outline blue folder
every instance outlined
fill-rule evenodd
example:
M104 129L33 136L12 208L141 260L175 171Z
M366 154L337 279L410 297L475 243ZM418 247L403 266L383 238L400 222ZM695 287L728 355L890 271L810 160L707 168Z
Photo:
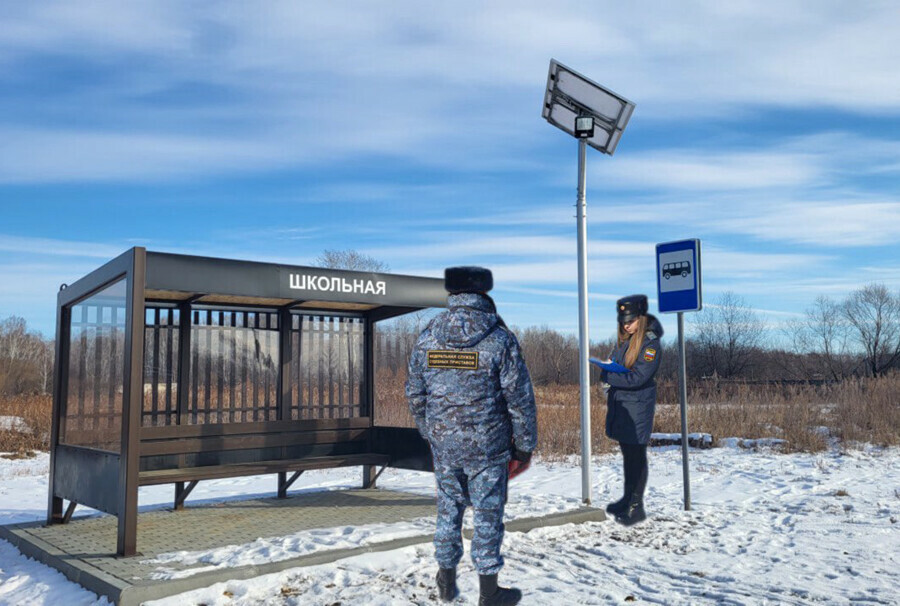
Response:
M631 370L613 361L609 362L604 362L599 359L591 357L589 358L590 362L603 369L609 372L622 373L630 372Z

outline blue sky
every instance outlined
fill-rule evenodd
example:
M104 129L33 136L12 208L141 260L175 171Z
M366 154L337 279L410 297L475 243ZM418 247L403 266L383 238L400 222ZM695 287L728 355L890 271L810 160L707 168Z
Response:
M900 289L900 41L900 12L894 2L577 2L203 3L82 1L0 4L0 318L21 314L35 330L53 333L55 294L60 283L73 281L131 246L181 253L308 264L325 249L353 248L387 262L394 272L438 276L447 265L480 264L494 269L497 301L510 325L545 325L574 334L577 325L575 203L577 143L540 118L548 62L553 57L634 101L638 105L614 157L589 151L587 183L591 337L604 340L614 331L614 299L644 291L655 297L655 243L686 238L702 239L705 303L732 289L758 311L774 332L822 294L838 298L871 281ZM674 317L666 316L664 326L674 335Z

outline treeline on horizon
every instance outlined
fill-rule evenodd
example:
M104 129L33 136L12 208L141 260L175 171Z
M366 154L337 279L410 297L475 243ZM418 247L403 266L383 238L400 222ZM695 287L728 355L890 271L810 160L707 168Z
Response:
M690 335L686 340L687 372L690 381L771 382L839 382L850 377L879 377L900 366L900 293L892 293L884 284L872 283L850 293L845 299L836 301L824 296L819 296L802 317L785 324L779 344L767 343L765 325L742 298L731 292L726 292L700 312L690 315ZM47 394L52 387L55 342L29 330L23 317L11 316L0 321L0 395ZM563 334L548 327L515 328L535 385L578 384L578 341L576 336ZM423 316L411 316L379 327L379 338L376 342L376 362L379 368L405 372L409 351L424 323ZM663 342L659 375L660 380L677 380L679 360L674 335L667 335ZM606 357L615 344L611 341L591 343L591 356Z
M732 292L726 292L701 311L689 316L689 334L685 343L688 380L693 381L774 382L839 382L848 378L878 377L900 367L900 292L892 294L884 284L873 283L860 288L838 302L822 295L797 319L786 323L777 343L767 339L768 332L763 322L742 298ZM533 382L538 385L578 385L578 338L544 327L513 328L522 347ZM679 360L675 335L664 335L658 379L677 381ZM412 342L389 352L389 359L379 359L379 366L387 365L392 370L402 368ZM401 318L391 330L403 334L416 334L425 322ZM602 342L591 342L591 356L607 358L615 345L613 339ZM593 379L598 380L599 373L592 373Z
M685 338L686 370L689 380L749 382L838 382L851 377L878 377L900 367L900 293L892 294L883 284L869 284L839 302L820 295L801 318L789 321L780 329L777 340L772 338L764 323L742 298L727 291L703 310L689 317L689 336ZM518 333L533 380L539 384L578 383L578 337L562 335L548 328L530 327ZM679 357L676 335L667 333L662 341L661 363L657 378L675 381L678 377ZM591 356L607 357L615 345L615 340L591 344Z

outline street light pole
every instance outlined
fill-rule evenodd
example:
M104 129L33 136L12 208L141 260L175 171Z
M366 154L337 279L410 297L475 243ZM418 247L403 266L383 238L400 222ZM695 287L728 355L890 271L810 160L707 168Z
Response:
M591 421L588 312L587 279L586 197L586 140L582 138L578 140L578 171L577 212L578 283L579 311L579 370L581 405L582 482L582 498L584 504L590 505L592 480L591 475Z
M588 145L607 155L613 154L634 109L633 103L556 61L551 59L542 111L542 116L550 123L579 140L578 165L577 220L579 328L579 363L582 460L582 500L588 506L591 502L591 425L587 269L586 204L585 200L586 178L586 149Z

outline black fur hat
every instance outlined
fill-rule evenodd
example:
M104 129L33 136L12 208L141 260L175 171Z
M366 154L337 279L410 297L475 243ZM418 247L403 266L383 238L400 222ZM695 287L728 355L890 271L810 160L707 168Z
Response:
M485 293L491 290L493 286L493 280L491 271L485 268L473 266L462 266L460 267L451 267L445 269L445 288L450 294L469 293Z
M648 300L645 295L639 294L637 295L632 295L619 299L616 304L618 321L621 325L640 316L648 314Z

